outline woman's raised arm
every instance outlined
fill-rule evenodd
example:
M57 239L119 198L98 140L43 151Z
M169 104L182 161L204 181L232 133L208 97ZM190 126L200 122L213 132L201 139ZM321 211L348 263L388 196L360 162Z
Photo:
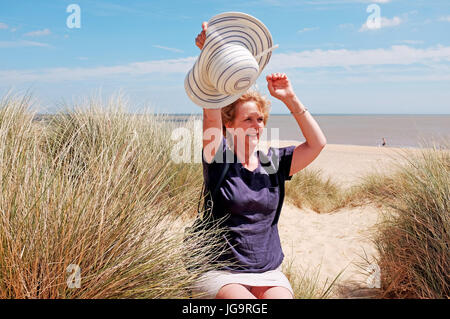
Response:
M211 162L220 146L222 139L222 126L221 109L207 109L203 108L203 152L205 161L209 163Z
M214 157L219 147L222 140L222 126L221 109L209 109L203 108L203 152L205 161L210 163ZM202 50L206 38L207 22L202 22L202 31L197 36L195 40L196 45Z
M286 105L293 115L297 122L306 140L306 141L295 148L292 159L290 171L290 176L301 170L310 164L319 154L326 144L326 139L318 124L300 101L297 97L285 73L274 73L266 77L270 94L274 97L282 101Z

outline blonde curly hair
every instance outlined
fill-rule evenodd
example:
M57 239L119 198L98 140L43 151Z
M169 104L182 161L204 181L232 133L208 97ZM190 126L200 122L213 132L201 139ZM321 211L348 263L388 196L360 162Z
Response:
M223 135L226 136L226 130L225 123L233 122L235 118L236 113L236 109L237 104L249 101L254 101L257 105L259 110L263 115L264 119L263 120L265 126L267 122L269 115L271 102L265 96L261 95L258 91L254 90L248 91L237 100L229 105L222 108L221 113L223 129Z

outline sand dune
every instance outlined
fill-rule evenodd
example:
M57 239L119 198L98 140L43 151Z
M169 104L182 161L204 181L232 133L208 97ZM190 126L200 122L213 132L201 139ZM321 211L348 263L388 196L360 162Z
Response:
M358 288L368 288L367 280L369 280L367 271L369 266L362 257L366 255L372 260L376 255L376 251L370 240L376 225L380 220L379 208L368 206L350 209L343 209L331 214L318 214L310 210L301 210L289 203L285 203L279 222L279 231L286 262L292 260L294 268L301 272L305 271L310 277L318 274L319 281L324 285L326 281L331 282L340 272L344 271L339 278L340 285L349 289ZM336 297L343 296L336 290L332 296Z
M392 163L394 161L398 163L405 161L402 157L405 151L418 152L420 149L412 148L402 148L380 147L352 145L327 144L319 155L307 168L320 169L323 173L325 177L330 177L338 183L345 187L358 182L360 177L364 174L374 171L384 172L388 172L393 168ZM279 148L291 145L297 145L302 142L291 140L293 141L280 141L276 142ZM261 148L264 149L268 146L261 144Z
M376 250L370 238L374 233L377 223L381 221L381 208L371 205L354 208L344 208L330 214L320 214L308 209L299 209L286 200L279 222L279 230L286 262L292 260L295 268L313 274L320 270L319 278L322 283L332 280L343 270L340 280L341 287L347 290L335 291L333 297L344 297L361 295L363 292L370 295L368 280L369 274L366 270L369 266L361 256L365 255L372 260L376 255ZM307 167L322 170L323 174L340 183L345 187L358 182L360 176L374 170L381 170L386 172L392 169L392 160L397 158L402 149L346 145L326 145L319 156ZM279 146L296 145L300 142L294 141L282 141ZM360 289L351 290L356 287Z

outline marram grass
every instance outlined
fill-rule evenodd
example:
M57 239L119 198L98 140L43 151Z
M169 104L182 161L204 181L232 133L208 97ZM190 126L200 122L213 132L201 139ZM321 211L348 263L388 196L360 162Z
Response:
M403 150L398 152L398 158L402 162L392 162L394 169L389 175L375 173L364 176L361 183L353 188L354 195L361 202L370 202L376 204L382 209L384 221L378 225L373 242L378 251L378 263L381 274L381 286L378 297L387 298L449 298L450 292L450 154L448 140L443 147L436 147L436 144L425 143L419 151Z
M383 198L381 202L389 210L385 222L379 228L375 243L379 253L379 265L381 269L381 297L390 298L450 298L450 153L448 145L443 149L439 149L434 146L423 148L419 154L411 152L404 152L403 157L407 163L398 167L398 171L395 180L386 180L384 190L389 190L383 194L375 194L378 199Z
M134 115L127 113L127 103L120 97L112 98L106 103L94 98L61 111L47 122L33 122L31 97L8 94L0 100L0 178L1 182L0 205L0 298L184 298L195 297L190 289L202 271L213 268L214 253L222 246L217 240L220 230L214 228L211 232L187 233L189 240L183 242L184 228L191 224L196 212L201 186L202 176L201 163L175 163L171 158L173 124L163 115L148 114ZM371 174L350 190L343 190L331 180L324 181L318 172L305 169L287 183L286 196L299 207L308 207L318 212L330 212L342 207L374 203L387 209L386 222L380 226L375 243L380 255L378 262L382 273L381 297L448 298L450 273L449 238L449 208L450 162L448 152L435 149L424 151L420 157L406 156L409 162L390 175ZM334 283L320 288L314 275L294 272L289 265L284 269L291 281L298 298L328 298Z
M192 297L190 288L201 271L213 268L206 250L216 247L215 237L210 234L198 236L183 244L183 229L187 224L180 219L195 208L200 188L188 185L189 181L181 182L184 186L181 192L170 191L171 183L180 184L176 179L185 172L170 161L169 152L171 147L170 128L157 115L133 116L125 113L121 99L112 100L105 106L93 100L76 107L73 111L62 111L46 124L32 122L34 115L30 110L30 99L9 94L0 101L0 178L1 182L0 209L0 298L183 298ZM197 266L196 270L186 272L186 263ZM185 257L185 250L195 252L188 261Z
M378 225L373 241L378 257L377 261L381 274L381 287L373 296L385 298L450 298L450 145L448 141L440 142L437 148L436 143L423 141L420 150L402 150L397 153L398 157L393 159L392 163L394 170L388 174L372 173L362 177L360 183L347 189L341 189L329 179L323 180L320 171L305 169L296 175L286 187L287 199L300 208L309 208L319 213L330 212L343 207L350 207L374 204L383 212L384 221Z

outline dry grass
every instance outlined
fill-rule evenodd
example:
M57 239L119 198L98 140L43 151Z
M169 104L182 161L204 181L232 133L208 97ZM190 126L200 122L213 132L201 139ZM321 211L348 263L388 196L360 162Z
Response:
M324 181L319 171L304 170L304 174L297 174L287 187L287 197L300 208L306 206L318 212L330 212L343 207L352 207L375 203L384 212L385 222L379 225L374 244L377 248L379 257L378 264L381 270L381 287L378 297L389 298L450 298L450 214L449 210L450 196L450 155L448 142L446 147L439 147L423 145L420 152L405 150L398 153L399 158L404 159L400 164L393 162L395 169L390 175L374 173L361 177L361 183L348 189L341 189L329 180Z
M320 170L304 169L303 170L294 175L292 179L286 185L286 197L295 205L301 209L307 207L319 213L328 213L345 206L345 192L340 189L340 187L329 178L325 180L324 179Z
M94 98L75 105L62 111L46 123L34 123L30 97L20 97L9 94L0 101L0 178L1 182L0 209L0 298L190 298L190 287L202 271L213 268L210 252L219 247L215 231L188 235L189 240L183 243L183 228L195 217L202 179L201 164L174 163L171 158L173 124L161 115L127 115L126 102L118 96L105 103ZM286 197L301 208L306 206L318 212L330 212L343 207L375 203L387 209L386 221L380 228L375 243L379 251L382 276L381 297L449 298L450 274L449 237L450 161L448 152L434 149L425 151L418 157L413 154L404 155L409 164L398 167L397 173L387 176L376 174L366 176L360 185L343 190L330 180L323 181L320 171L302 170L286 186ZM297 298L327 298L334 283L318 288L317 274L296 273L288 264L284 269L294 288ZM80 288L71 288L67 283L74 271L70 264L80 268ZM186 266L195 270L187 273Z
M294 292L294 299L326 299L330 298L333 291L336 287L336 284L343 271L342 271L330 282L327 281L321 284L319 279L320 273L320 266L314 270L306 269L294 269L294 258L283 262L282 270L288 279Z
M216 248L214 238L201 235L183 244L183 225L179 217L194 211L200 189L197 181L191 184L185 170L170 161L170 125L156 116L129 115L125 113L125 103L118 96L105 105L93 99L75 106L73 110L62 111L47 124L34 124L32 120L34 115L30 110L30 98L7 95L0 103L0 179L2 183L0 198L0 298L189 298L189 288L200 272L212 267L205 247ZM196 271L186 272L185 250L193 252L188 264L198 266ZM68 281L77 287L75 269L80 269L81 280L79 288L72 288ZM173 185L179 185L177 192L173 191Z
M378 262L381 269L382 286L381 291L381 297L390 298L450 298L450 165L450 152L433 148L423 149L419 155L409 152L404 153L407 164L398 167L398 174L394 180L388 179L383 185L390 185L373 194L388 210L384 224L380 226L378 235L375 241L380 257Z

